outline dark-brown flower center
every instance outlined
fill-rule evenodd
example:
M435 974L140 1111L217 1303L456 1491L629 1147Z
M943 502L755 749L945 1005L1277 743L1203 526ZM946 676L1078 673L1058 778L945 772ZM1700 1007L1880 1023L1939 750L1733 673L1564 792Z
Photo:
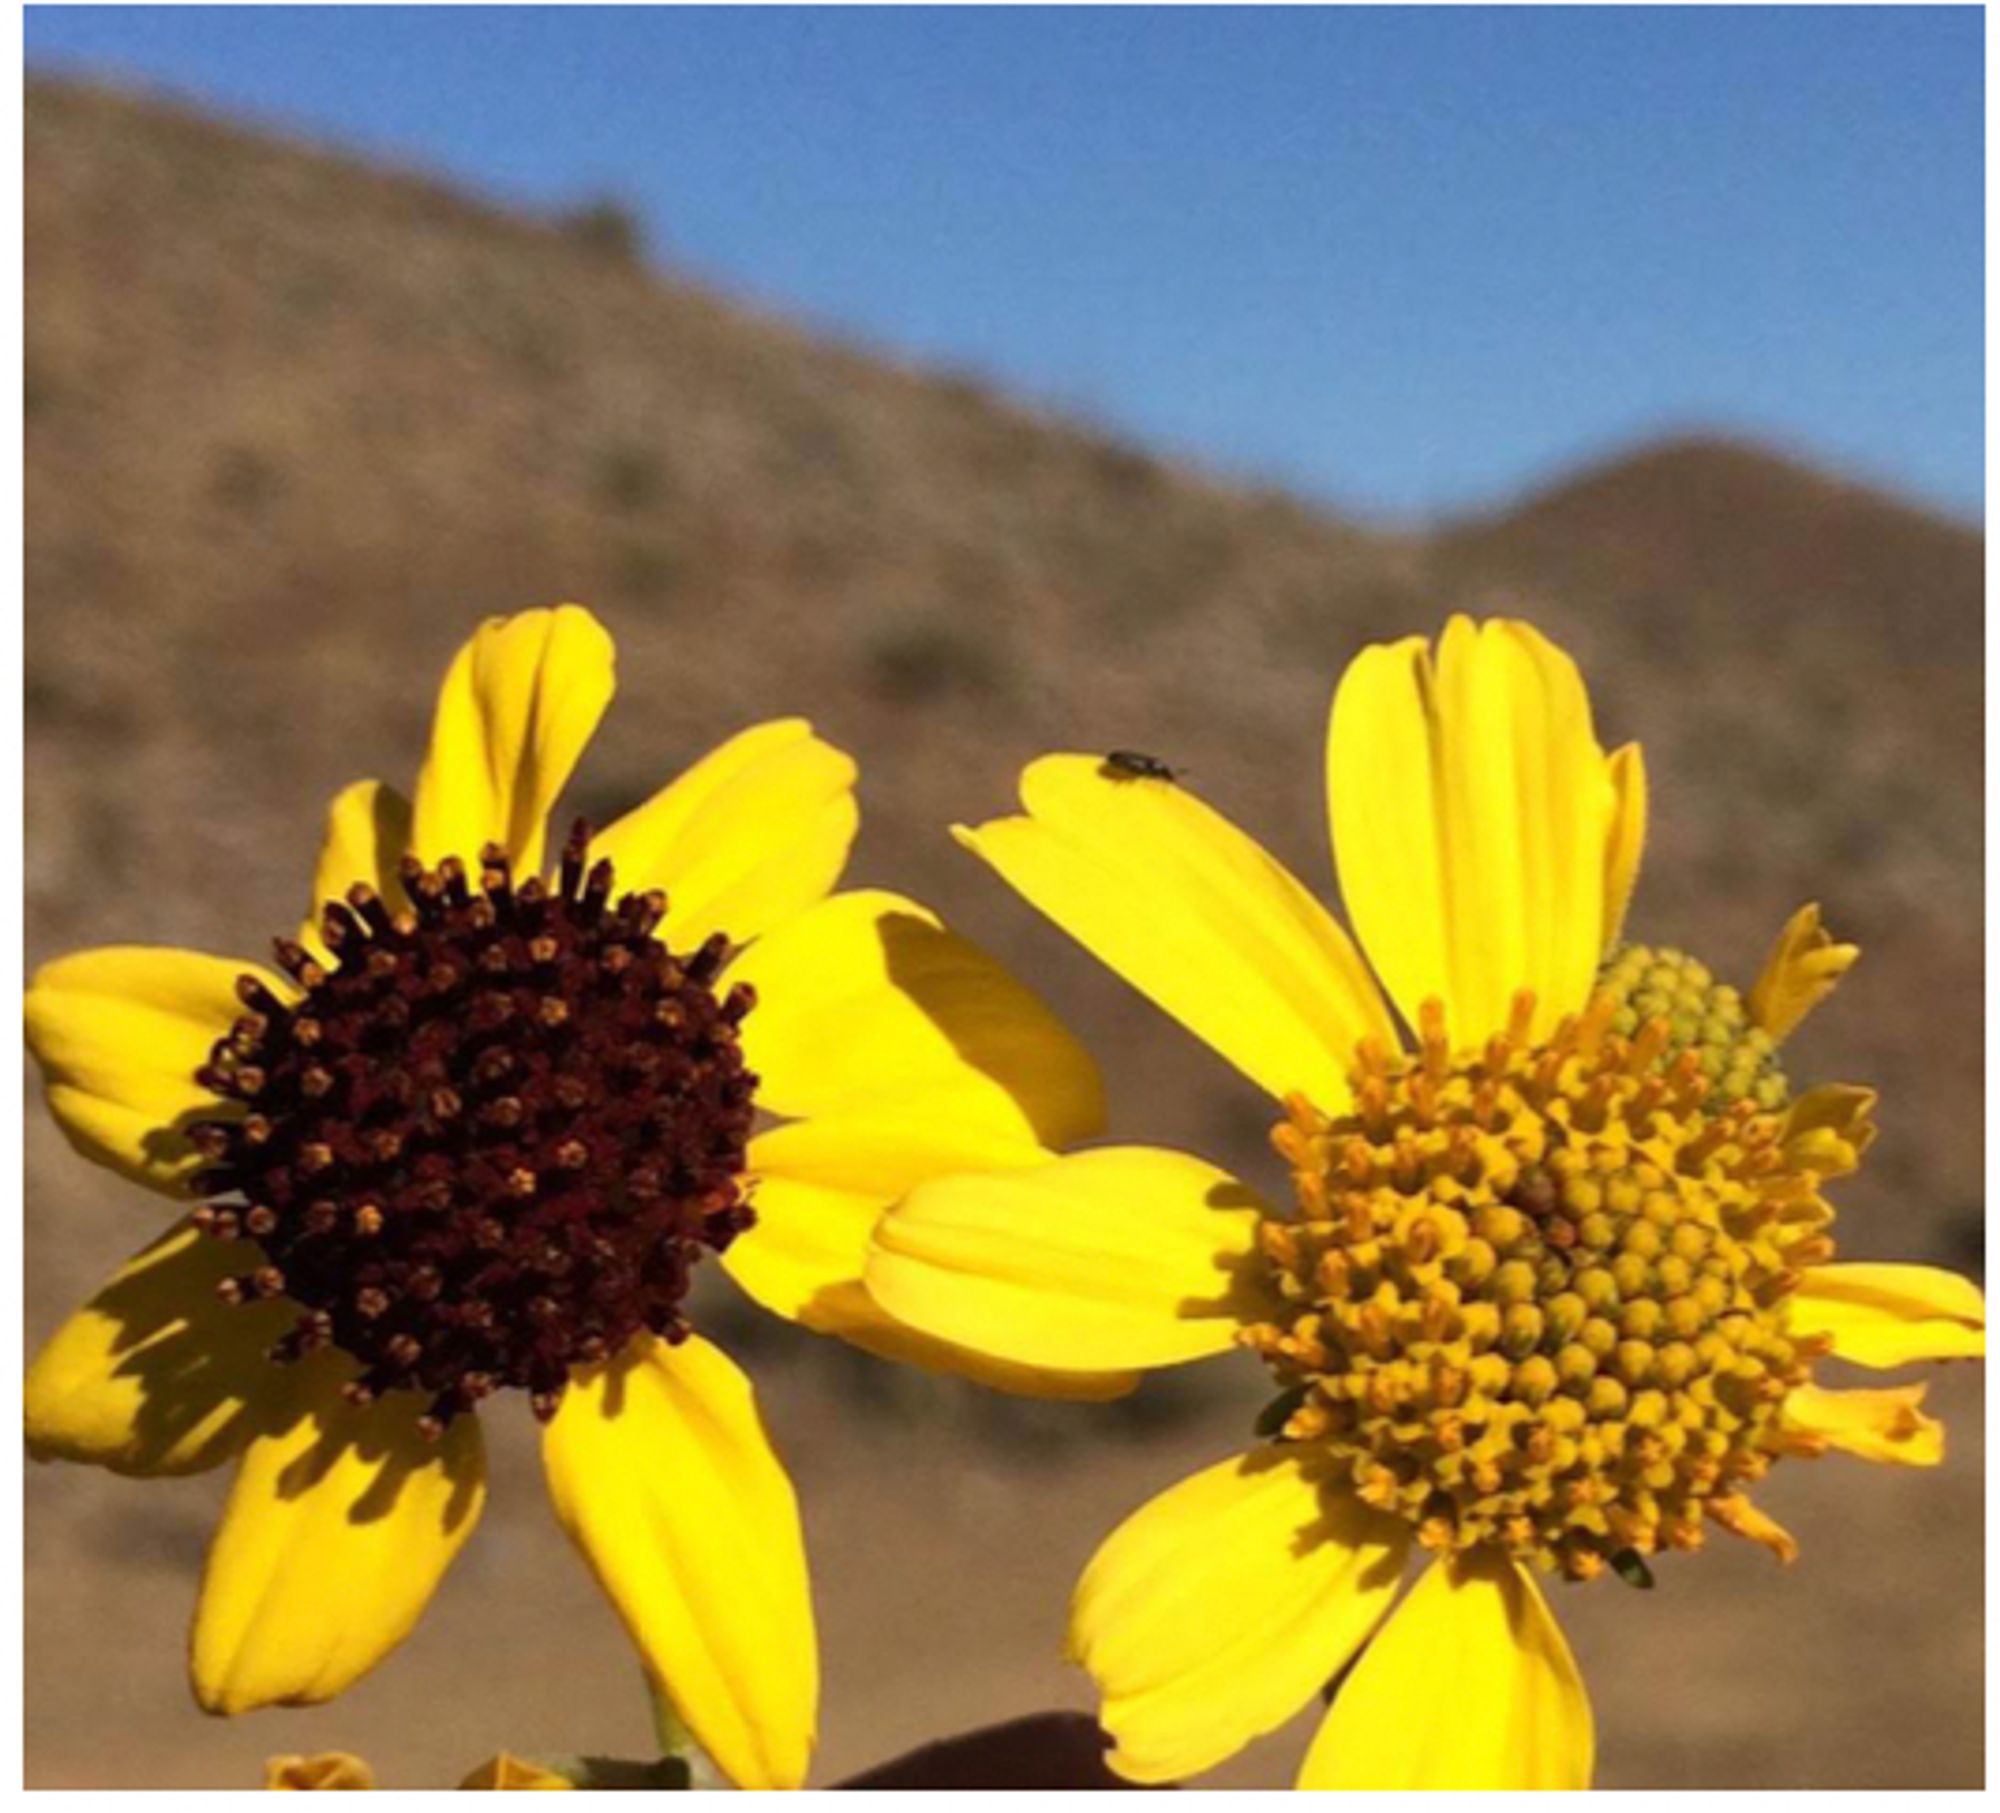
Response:
M573 1366L607 1358L642 1330L678 1340L691 1270L704 1248L720 1251L753 1220L741 1188L756 1080L743 1063L737 1028L754 1001L746 987L718 997L714 983L729 948L722 935L678 958L655 935L666 905L659 892L613 899L610 863L585 869L586 833L576 828L553 884L514 879L502 851L489 845L476 888L455 858L430 869L406 859L395 905L362 883L325 908L321 931L331 966L284 939L277 958L303 992L289 1004L248 975L238 985L246 1010L198 1078L239 1109L191 1129L203 1158L201 1226L245 1245L246 1269L222 1288L241 1300L286 1296L303 1311L272 1357L287 1360L330 1343L356 1362L352 1398L405 1388L427 1393L430 1431L501 1387L526 1389L539 1416L552 1416Z

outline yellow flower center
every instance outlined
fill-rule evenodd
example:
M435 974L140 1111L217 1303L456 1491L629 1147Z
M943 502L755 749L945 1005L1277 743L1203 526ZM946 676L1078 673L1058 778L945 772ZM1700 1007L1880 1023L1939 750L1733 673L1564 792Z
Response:
M347 1394L359 1402L398 1388L428 1394L427 1434L500 1388L525 1389L538 1416L553 1415L574 1366L604 1360L644 1329L674 1341L687 1333L681 1307L702 1250L720 1250L754 1219L741 1188L756 1079L744 1066L736 1027L754 1003L748 988L716 992L727 939L677 957L654 935L666 904L661 894L616 897L608 861L586 868L587 831L577 826L553 883L513 877L503 852L489 845L476 886L454 858L431 870L408 860L400 875L409 907L396 913L365 883L324 909L325 965L289 939L276 952L302 992L287 1005L249 976L238 987L246 1009L197 1079L237 1109L189 1129L205 1160L197 1225L244 1248L245 1270L222 1285L231 1301L288 1296L302 1314L271 1354L281 1362L330 1344L358 1362Z
M1628 1577L1644 1577L1644 1554L1699 1546L1704 1515L1749 1532L1762 1524L1742 1495L1778 1451L1778 1410L1814 1354L1784 1332L1779 1311L1801 1268L1832 1253L1813 1177L1787 1166L1780 1117L1747 1100L1719 1107L1699 1050L1673 1050L1670 1024L1653 1017L1628 1038L1611 1029L1624 1003L1608 993L1539 1048L1527 1042L1533 1000L1520 998L1510 1028L1472 1056L1451 1053L1437 1008L1426 1011L1421 1051L1393 1059L1369 1044L1358 1053L1352 1112L1331 1118L1297 1098L1273 1139L1295 1174L1298 1212L1263 1223L1260 1247L1283 1311L1245 1334L1285 1386L1265 1429L1335 1456L1366 1503L1409 1519L1425 1546L1444 1551L1494 1543L1535 1564L1587 1579L1614 1561Z

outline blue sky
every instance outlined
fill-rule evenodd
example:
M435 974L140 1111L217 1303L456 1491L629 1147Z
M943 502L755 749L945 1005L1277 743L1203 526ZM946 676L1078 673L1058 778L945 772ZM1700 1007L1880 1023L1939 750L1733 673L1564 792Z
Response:
M1704 425L1753 434L1969 514L1983 498L1982 16L1976 7L1049 9L29 7L29 63L148 80L225 111L302 129L539 208L615 193L641 212L660 258L690 274L868 343L979 375L1209 463L1366 511L1412 516L1492 503L1566 465L1658 430Z

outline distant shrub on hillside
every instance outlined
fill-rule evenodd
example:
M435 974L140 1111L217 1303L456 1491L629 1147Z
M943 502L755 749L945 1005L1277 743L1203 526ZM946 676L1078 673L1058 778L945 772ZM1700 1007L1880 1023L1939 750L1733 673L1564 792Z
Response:
M634 207L617 199L606 197L586 201L556 216L556 229L571 243L594 254L623 263L640 264L646 262L649 250L645 228Z

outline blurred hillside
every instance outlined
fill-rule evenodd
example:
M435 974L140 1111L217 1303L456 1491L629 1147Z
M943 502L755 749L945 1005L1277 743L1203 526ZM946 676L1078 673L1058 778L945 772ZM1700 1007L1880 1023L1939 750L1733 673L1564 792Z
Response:
M1784 914L1814 896L1867 961L1796 1047L1794 1075L1870 1077L1886 1090L1884 1139L1841 1203L1852 1254L1967 1261L1980 1225L1982 538L1970 530L1753 448L1691 439L1639 450L1484 519L1398 536L1165 464L1134 445L1011 404L977 383L825 342L649 268L609 214L529 222L411 178L106 91L36 81L27 106L28 956L134 937L253 952L299 910L326 796L358 774L413 775L437 674L479 615L564 597L590 602L620 639L621 695L581 774L576 805L602 821L747 720L802 711L862 759L865 823L855 874L929 899L1055 996L1106 1064L1117 1134L1194 1146L1260 1175L1267 1108L1240 1082L1048 931L942 835L947 822L1005 808L1020 763L1052 747L1149 748L1327 889L1320 741L1333 678L1361 643L1495 607L1531 614L1583 660L1607 739L1648 744L1656 828L1633 927L1747 981ZM1079 1689L1052 1659L1065 1579L1114 1516L1242 1435L1256 1374L1163 1381L1126 1409L1037 1412L832 1355L739 1315L730 1327L780 1374L777 1400L827 1571L829 1772ZM339 1712L209 1728L184 1706L172 1664L214 1481L160 1490L58 1470L30 1481L31 1780L206 1782L273 1747L371 1746L437 1778L501 1743L634 1746L642 1726L617 1640L556 1553L528 1449L517 1440L484 1531L444 1596L476 1578L496 1609L455 1608ZM1642 1620L1703 1675L1666 1708L1617 1658L1639 1615L1599 1593L1575 1623L1598 1690L1607 1782L1959 1785L1980 1779L1976 1383L1961 1374L1945 1389L1959 1447L1944 1479L1792 1469L1807 1562L1784 1582L1745 1561L1677 1571ZM73 1161L37 1114L29 1136L29 1335L38 1338L147 1226L144 1202ZM572 1682L497 1682L486 1653L540 1642L552 1606L588 1625ZM979 1543L981 1658L945 1685L936 1596L955 1590ZM106 1752L105 1707L130 1720L146 1755ZM548 1733L478 1725L555 1708L571 1711ZM1927 1553L1878 1554L1923 1519ZM1082 1465L1095 1435L1118 1439L1111 1463ZM1277 1780L1269 1755L1223 1780ZM107 1658L107 1617L132 1627Z

